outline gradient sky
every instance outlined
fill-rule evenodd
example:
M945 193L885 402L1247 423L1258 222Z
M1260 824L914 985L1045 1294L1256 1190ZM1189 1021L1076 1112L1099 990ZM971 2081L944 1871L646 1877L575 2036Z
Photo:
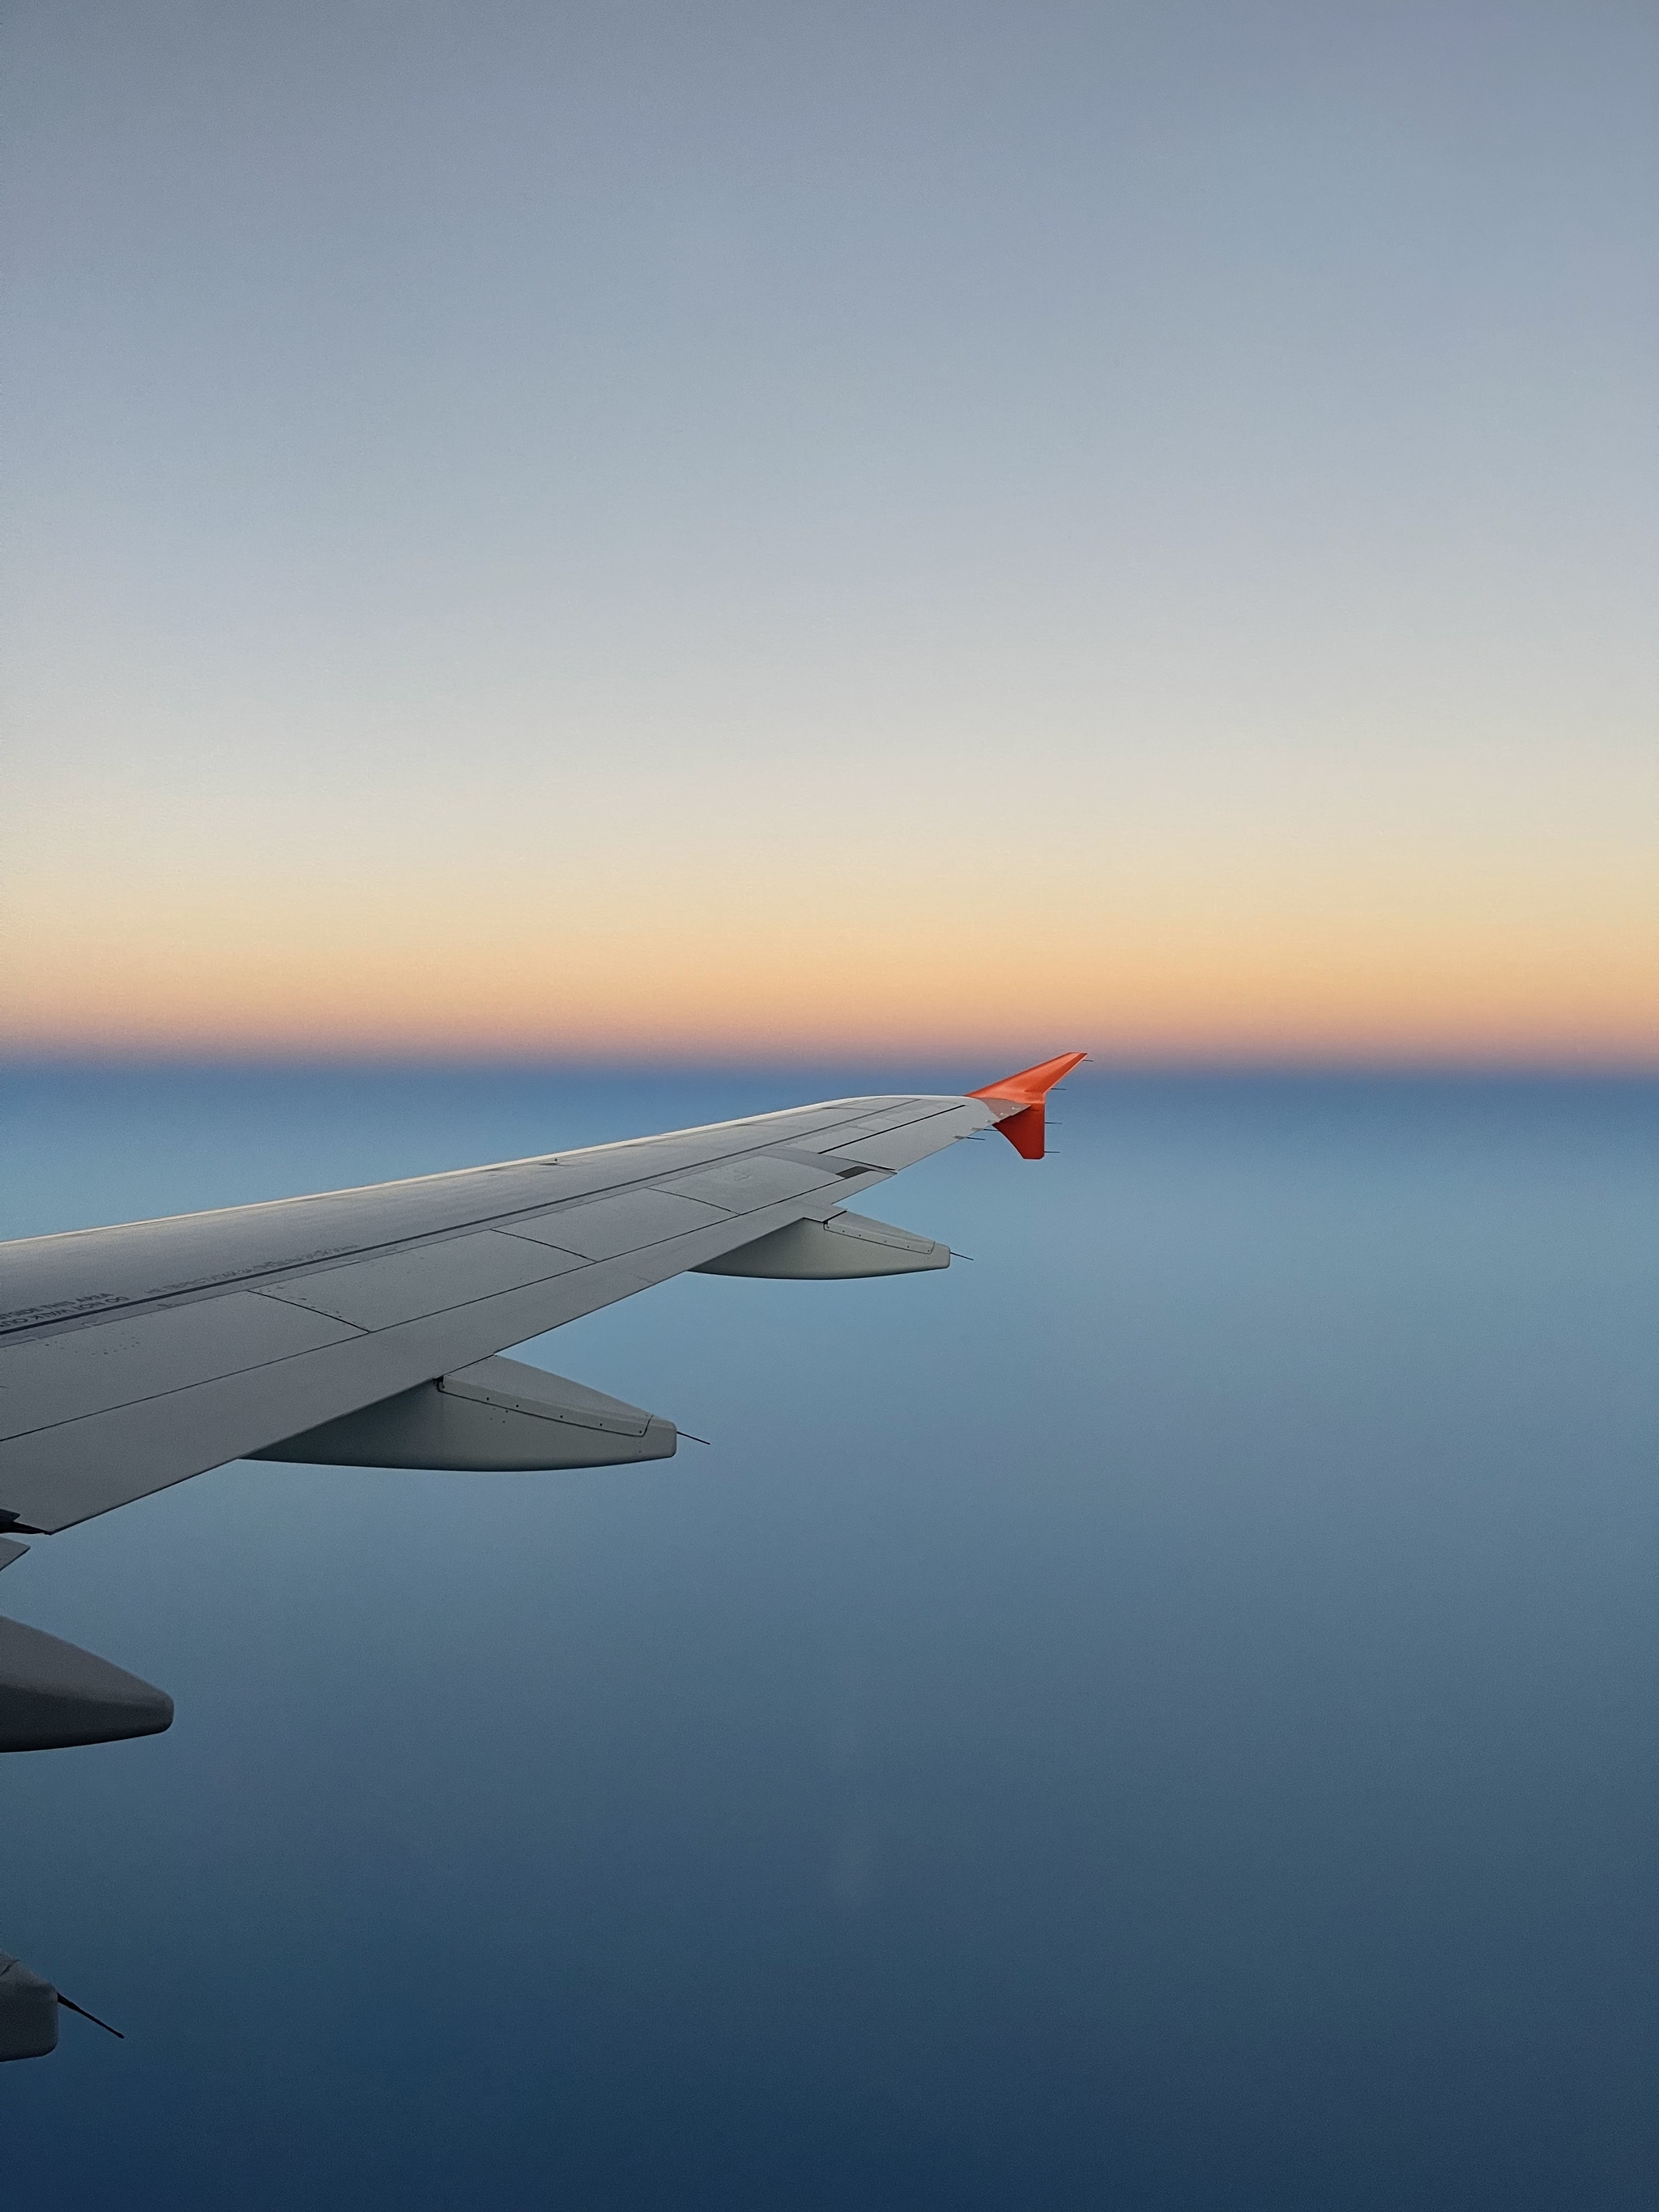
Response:
M1659 19L1644 5L576 7L349 0L269 8L13 0L4 51L5 1020L25 1047L700 1052L1086 1045L1099 1053L1649 1059L1659 1049L1659 748L1654 418Z

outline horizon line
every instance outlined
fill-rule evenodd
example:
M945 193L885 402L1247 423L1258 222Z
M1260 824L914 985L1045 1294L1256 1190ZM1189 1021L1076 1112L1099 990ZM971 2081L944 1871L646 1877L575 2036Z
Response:
M536 1050L438 1045L351 1048L331 1043L314 1046L40 1046L4 1048L0 1075L50 1070L94 1073L170 1069L229 1072L483 1072L714 1075L793 1070L939 1068L967 1061L988 1069L988 1080L1048 1055L1039 1048L925 1045L910 1054L890 1045L809 1051L797 1045L770 1050L662 1048ZM1088 1054L1077 1075L1384 1077L1659 1080L1659 1053L1601 1051L1362 1049L1314 1051L1249 1049L1121 1050L1083 1048Z

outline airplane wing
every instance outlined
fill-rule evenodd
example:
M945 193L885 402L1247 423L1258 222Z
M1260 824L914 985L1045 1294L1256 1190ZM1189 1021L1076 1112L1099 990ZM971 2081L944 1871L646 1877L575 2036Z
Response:
M18 1550L9 1534L53 1533L231 1460L255 1456L390 1466L531 1468L604 1464L672 1453L672 1425L496 1354L688 1269L789 1278L870 1275L945 1265L945 1249L854 1213L848 1205L911 1164L987 1127L1000 1127L1024 1158L1042 1157L1046 1092L1084 1056L1073 1053L967 1095L880 1096L840 1100L641 1139L357 1189L0 1244L0 1566Z
M15 1535L53 1533L240 1456L398 1467L523 1468L588 1466L669 1455L678 1442L672 1423L501 1354L501 1351L687 1270L790 1279L866 1276L945 1266L946 1248L854 1212L848 1204L921 1158L994 1125L1029 1159L1042 1157L1046 1094L1084 1055L1073 1053L964 1096L884 1096L841 1100L637 1140L354 1190L0 1244L0 1569L27 1549ZM0 1752L46 1749L160 1733L173 1718L170 1697L109 1662L21 1623L0 1619ZM57 2045L59 2009L82 2010L9 1954L0 1953L0 2061L45 2055Z

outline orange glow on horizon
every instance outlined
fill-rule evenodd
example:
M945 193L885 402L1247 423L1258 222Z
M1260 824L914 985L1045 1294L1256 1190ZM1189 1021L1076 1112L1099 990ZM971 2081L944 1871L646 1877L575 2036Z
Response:
M349 957L319 945L256 945L203 930L157 951L149 940L40 951L21 988L15 962L4 1023L13 1051L48 1054L504 1057L696 1060L1016 1057L1077 1044L1109 1060L1659 1066L1659 988L1648 947L1627 940L1620 958L1555 932L1391 935L1364 928L1194 926L1066 944L1059 931L1008 938L988 916L949 933L843 931L833 939L782 927L763 945L745 936L620 933L566 949L556 941L351 945Z
M1075 1045L1107 1058L1149 1060L1659 1066L1659 921L1645 768L1633 769L1611 805L1566 831L1476 835L1470 795L1416 820L1385 817L1383 787L1316 809L1304 784L1249 830L1239 791L1209 775L1206 814L1184 822L1079 783L1022 814L986 781L945 804L890 803L854 830L787 823L735 788L726 811L659 787L647 811L621 787L575 799L543 788L516 808L451 780L416 793L392 780L384 806L273 826L244 796L226 818L157 811L131 830L114 806L72 813L74 836L48 823L9 873L0 1027L15 1049L39 1054L495 1057L649 1060L965 1059L990 1074ZM1564 819L1569 793L1544 783L1528 820ZM629 834L611 829L612 797Z

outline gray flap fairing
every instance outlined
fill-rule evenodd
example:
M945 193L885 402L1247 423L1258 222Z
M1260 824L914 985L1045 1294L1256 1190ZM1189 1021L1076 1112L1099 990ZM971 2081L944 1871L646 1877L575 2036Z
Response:
M269 1446L251 1457L290 1462L468 1472L550 1471L624 1464L673 1456L678 1435L672 1423L522 1362L493 1357Z
M822 1221L801 1218L717 1258L700 1264L695 1273L786 1280L854 1279L939 1269L950 1265L949 1246L844 1210Z

